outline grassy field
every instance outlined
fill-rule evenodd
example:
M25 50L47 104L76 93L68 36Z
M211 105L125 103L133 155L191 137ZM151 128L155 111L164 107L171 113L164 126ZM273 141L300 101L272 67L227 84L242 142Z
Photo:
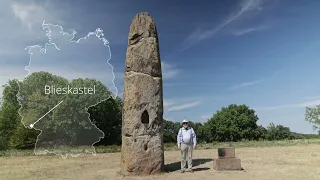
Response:
M118 174L120 162L120 153L115 151L119 151L119 147L98 147L97 150L100 153L95 156L89 155L85 155L74 158L63 159L59 156L34 156L32 151L11 151L1 152L5 156L0 157L0 179L27 180L41 180L39 179L50 180L68 179L87 180L164 180L168 179L181 180L207 179L208 180L221 180L225 179L232 180L302 180L318 180L320 176L320 170L319 166L320 158L320 140L294 140L296 141L260 142L246 142L232 143L233 146L238 147L235 155L241 159L244 171L216 171L212 169L212 158L217 158L217 147L228 146L231 144L201 144L194 152L194 174L188 173L180 174L180 152L174 149L174 144L166 144L165 159L165 166L166 172L160 175L143 177L123 177Z
M252 147L250 148L265 147L285 147L289 146L306 145L320 145L320 139L300 139L298 140L292 140L270 141L243 141L239 142L223 143L202 143L198 144L197 148L198 150L203 149L215 149L219 147L230 147L230 146L238 148L245 148ZM35 156L33 148L28 150L12 150L0 151L0 157L3 156ZM113 153L120 152L121 148L121 146L97 146L96 148L95 146L96 153L100 154L101 153ZM167 143L163 145L166 152L167 151L177 150L176 147L177 145L174 143ZM80 149L87 149L84 147Z

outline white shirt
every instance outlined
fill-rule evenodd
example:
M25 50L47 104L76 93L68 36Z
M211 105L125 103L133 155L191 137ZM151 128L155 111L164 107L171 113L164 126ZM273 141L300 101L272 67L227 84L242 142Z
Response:
M190 143L192 142L195 147L196 143L196 135L193 129L194 128L189 127L185 128L183 127L181 128L180 128L177 138L178 145L179 147L181 143Z

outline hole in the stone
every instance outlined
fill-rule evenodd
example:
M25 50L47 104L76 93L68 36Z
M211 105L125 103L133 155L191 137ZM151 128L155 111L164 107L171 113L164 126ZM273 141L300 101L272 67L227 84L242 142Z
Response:
M135 140L134 138L134 142L137 142L136 138Z
M156 126L153 122L152 127L152 129L155 129Z
M141 117L141 122L144 124L149 124L149 115L146 109L142 114Z
M148 148L147 144L144 144L144 149L146 152Z

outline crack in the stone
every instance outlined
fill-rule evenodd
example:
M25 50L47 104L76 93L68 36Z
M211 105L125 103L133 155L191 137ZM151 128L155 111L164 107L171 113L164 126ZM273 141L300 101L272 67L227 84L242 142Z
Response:
M138 72L132 70L129 70L125 72L128 73L128 76L137 75L137 74L150 76L150 77L158 79L156 78L162 78L162 76L153 76L149 74Z
M134 45L141 41L143 38L143 33L144 35L143 31L141 34L136 33L129 39L131 43L128 44L130 45Z

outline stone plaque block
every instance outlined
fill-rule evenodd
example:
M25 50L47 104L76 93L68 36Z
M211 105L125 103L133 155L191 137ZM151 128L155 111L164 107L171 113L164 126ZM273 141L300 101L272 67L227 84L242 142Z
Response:
M241 164L241 160L238 158L229 158L221 159L217 158L219 159L214 159L213 162L213 169L218 170L242 170Z

